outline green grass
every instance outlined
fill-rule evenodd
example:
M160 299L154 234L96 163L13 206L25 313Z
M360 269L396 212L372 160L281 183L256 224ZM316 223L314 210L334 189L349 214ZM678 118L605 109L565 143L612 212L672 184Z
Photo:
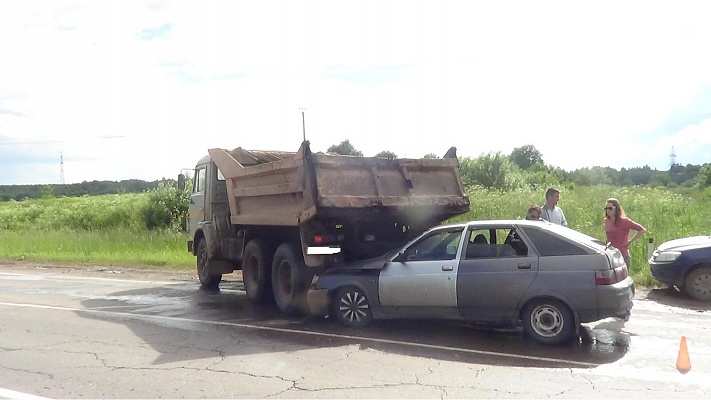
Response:
M186 250L187 234L170 230L146 230L141 211L149 200L147 194L121 194L89 197L59 198L4 202L0 203L0 260L72 264L85 264L187 270L194 269L195 259ZM711 191L688 191L682 195L662 188L595 186L570 189L562 188L560 203L572 228L604 241L603 206L607 198L612 197L619 199L628 216L647 228L648 234L630 247L632 262L630 272L638 284L649 286L654 284L647 265L648 240L653 238L655 246L667 240L694 235L710 234L709 225L711 218ZM472 211L452 220L523 218L529 204L543 204L543 191L526 190L510 192L473 190L469 193Z
M711 219L711 201L707 193L701 192L681 195L662 188L598 186L591 187L579 187L573 190L561 189L561 198L559 205L564 211L570 227L596 238L605 241L603 205L608 198L614 197L619 200L627 216L647 228L647 234L631 245L630 250L632 261L630 273L638 284L649 286L657 284L650 274L647 262L648 256L648 240L652 239L654 247L668 240L689 236L711 234L709 223ZM494 192L482 190L474 190L469 193L472 211L454 220L459 221L479 219L498 219L523 218L526 210L531 204L543 205L545 193L536 191Z
M55 231L21 230L1 233L2 241L0 245L0 259L11 261L44 262L49 263L132 267L183 270L194 269L195 259L187 250L186 245L189 236L184 233L138 231L140 232L113 231L59 230Z
M20 261L68 264L97 264L109 266L128 266L153 268L186 269L194 268L195 261L186 248L188 234L169 230L147 230L141 213L149 197L144 193L26 200L20 202L12 201L0 203L0 259L7 261Z

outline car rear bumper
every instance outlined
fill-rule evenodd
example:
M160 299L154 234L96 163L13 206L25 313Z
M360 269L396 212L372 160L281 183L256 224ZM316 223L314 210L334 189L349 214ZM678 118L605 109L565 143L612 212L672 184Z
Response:
M329 303L328 289L317 289L311 288L307 293L307 302L310 310L313 315L325 316L328 315Z
M579 312L581 322L590 322L612 317L621 318L628 321L631 312L635 290L634 282L631 277L627 277L623 281L610 285L603 285L597 286L597 290L598 306L596 312Z

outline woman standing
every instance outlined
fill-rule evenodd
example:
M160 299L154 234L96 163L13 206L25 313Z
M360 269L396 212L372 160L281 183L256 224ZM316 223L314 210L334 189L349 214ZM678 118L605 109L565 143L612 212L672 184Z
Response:
M606 201L605 210L605 229L608 242L614 247L620 250L629 269L631 258L630 260L629 248L630 244L641 237L647 231L644 227L636 222L626 217L622 208L618 200L614 198L611 198ZM629 235L632 229L637 232L630 240Z

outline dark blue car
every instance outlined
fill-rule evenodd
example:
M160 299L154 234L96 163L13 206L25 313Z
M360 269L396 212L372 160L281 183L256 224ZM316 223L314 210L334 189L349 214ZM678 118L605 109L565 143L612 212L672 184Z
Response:
M699 300L711 301L711 236L697 236L664 242L654 251L653 256L648 260L652 276L663 283L673 286Z

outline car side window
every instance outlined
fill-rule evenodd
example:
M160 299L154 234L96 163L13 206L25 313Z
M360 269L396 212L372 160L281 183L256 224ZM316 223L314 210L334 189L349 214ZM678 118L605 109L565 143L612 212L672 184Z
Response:
M531 227L522 227L523 232L530 238L532 243L541 255L539 256L555 256L578 255L590 254L586 249L573 243L566 241L561 237L549 232Z
M452 260L456 257L460 242L463 228L452 230L448 230L435 232L423 238L409 247L405 253L406 261L441 260Z
M528 247L517 231L515 227L512 227L509 231L506 238L504 244L509 245L515 254L515 256L519 256L523 257L528 256Z
M476 229L470 229L467 235L467 247L465 253L465 259L497 258L524 257L528 255L528 248L513 227L496 227L498 228Z

